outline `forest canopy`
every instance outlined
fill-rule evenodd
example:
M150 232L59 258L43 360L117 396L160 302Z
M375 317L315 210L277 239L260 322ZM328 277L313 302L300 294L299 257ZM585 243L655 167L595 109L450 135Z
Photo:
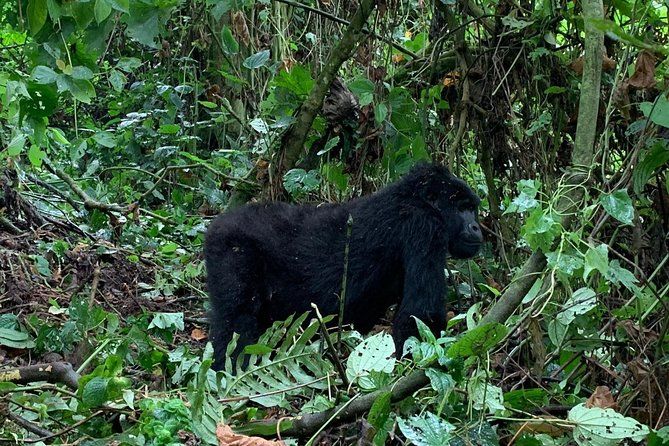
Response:
M669 61L669 22L667 1L427 0L13 0L0 4L0 442L29 444L210 445L556 445L669 444ZM409 338L403 358L390 337L393 307L370 332L341 323L339 315L314 310L278 321L239 357L234 336L215 372L208 320L210 307L202 252L206 228L217 214L267 200L303 205L342 203L377 192L425 161L446 166L481 198L478 218L485 237L482 251L472 259L444 258L443 295L444 330L431 331L429 322L415 319L417 335ZM355 268L344 257L341 270Z

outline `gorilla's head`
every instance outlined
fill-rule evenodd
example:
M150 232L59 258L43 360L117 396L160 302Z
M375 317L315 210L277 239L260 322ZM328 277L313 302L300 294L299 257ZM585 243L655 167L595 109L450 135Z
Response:
M418 196L430 213L438 217L445 229L445 236L448 242L448 251L452 257L464 259L473 257L478 253L483 242L482 231L477 218L480 199L464 181L451 174L447 168L438 165L422 164L413 169L409 174L417 181L416 188L413 193L414 197Z

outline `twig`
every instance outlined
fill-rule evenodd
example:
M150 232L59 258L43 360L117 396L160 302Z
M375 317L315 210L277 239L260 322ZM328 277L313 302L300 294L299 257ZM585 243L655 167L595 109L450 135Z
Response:
M353 219L352 215L349 215L347 220L346 243L345 242L343 273L341 286L341 290L339 298L338 332L337 333L337 352L341 354L341 336L343 323L346 298L347 281L350 245L350 241L352 230Z
M344 387L349 388L349 383L347 379L344 367L339 359L337 350L335 348L329 335L321 314L316 304L312 303L311 306L315 311L317 319L319 323L321 332L324 338L333 361L335 365L342 380Z
M85 418L80 420L64 429L50 435L35 439L27 439L23 441L26 443L32 443L45 442L53 438L59 437L73 430L86 423L92 419L104 413L103 409L98 411Z
M7 416L10 420L19 426L32 433L40 436L41 437L49 437L54 435L52 432L37 425L10 411Z

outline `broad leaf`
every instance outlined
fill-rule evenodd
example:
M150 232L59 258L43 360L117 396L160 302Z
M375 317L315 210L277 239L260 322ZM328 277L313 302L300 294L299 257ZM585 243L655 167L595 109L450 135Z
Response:
M373 381L368 378L371 372L381 372L389 374L393 371L396 360L392 355L395 353L395 346L392 337L386 333L379 333L368 338L358 345L349 356L346 365L346 374L349 381L356 382L364 389L372 389L375 387Z
M445 446L455 430L455 426L430 412L427 412L421 416L413 416L405 420L406 419L398 418L398 424L403 434L411 443L417 446Z
M475 328L466 332L449 348L448 355L452 357L461 357L482 356L506 336L508 329L503 324L495 323L490 323Z
M575 423L573 434L574 440L581 446L605 446L618 444L623 440L628 439L636 442L640 442L649 434L650 430L644 425L632 418L623 416L611 409L603 409L596 407L586 408L584 404L579 404L571 409L568 414L568 420Z
M270 50L263 50L250 56L243 61L243 66L250 69L256 69L264 66L269 59L270 55Z
M626 190L622 189L609 194L602 194L599 199L600 202L609 215L610 215L624 224L632 224L634 216L634 208L631 199Z

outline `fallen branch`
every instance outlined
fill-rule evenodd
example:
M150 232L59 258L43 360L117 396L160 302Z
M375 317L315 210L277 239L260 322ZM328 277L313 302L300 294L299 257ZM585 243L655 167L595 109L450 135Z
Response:
M75 372L70 364L66 362L52 362L54 363L39 364L0 371L0 382L10 382L18 384L25 384L38 381L45 381L51 383L62 383L75 390L78 389L79 375Z
M300 416L254 422L234 430L247 435L274 436L279 432L283 435L303 437L311 435L327 422L334 423L351 419L368 411L376 399L382 395L391 392L391 398L393 402L402 400L426 385L429 381L422 369L400 379L393 385L371 393L359 396L354 401L349 401L327 411Z
M53 166L44 159L43 164L46 168L48 170L66 183L70 188L83 202L84 207L87 209L96 209L106 213L115 212L122 214L127 214L135 210L137 206L136 202L127 206L121 206L117 204L106 203L95 200L91 197L78 185L74 179L62 170Z

